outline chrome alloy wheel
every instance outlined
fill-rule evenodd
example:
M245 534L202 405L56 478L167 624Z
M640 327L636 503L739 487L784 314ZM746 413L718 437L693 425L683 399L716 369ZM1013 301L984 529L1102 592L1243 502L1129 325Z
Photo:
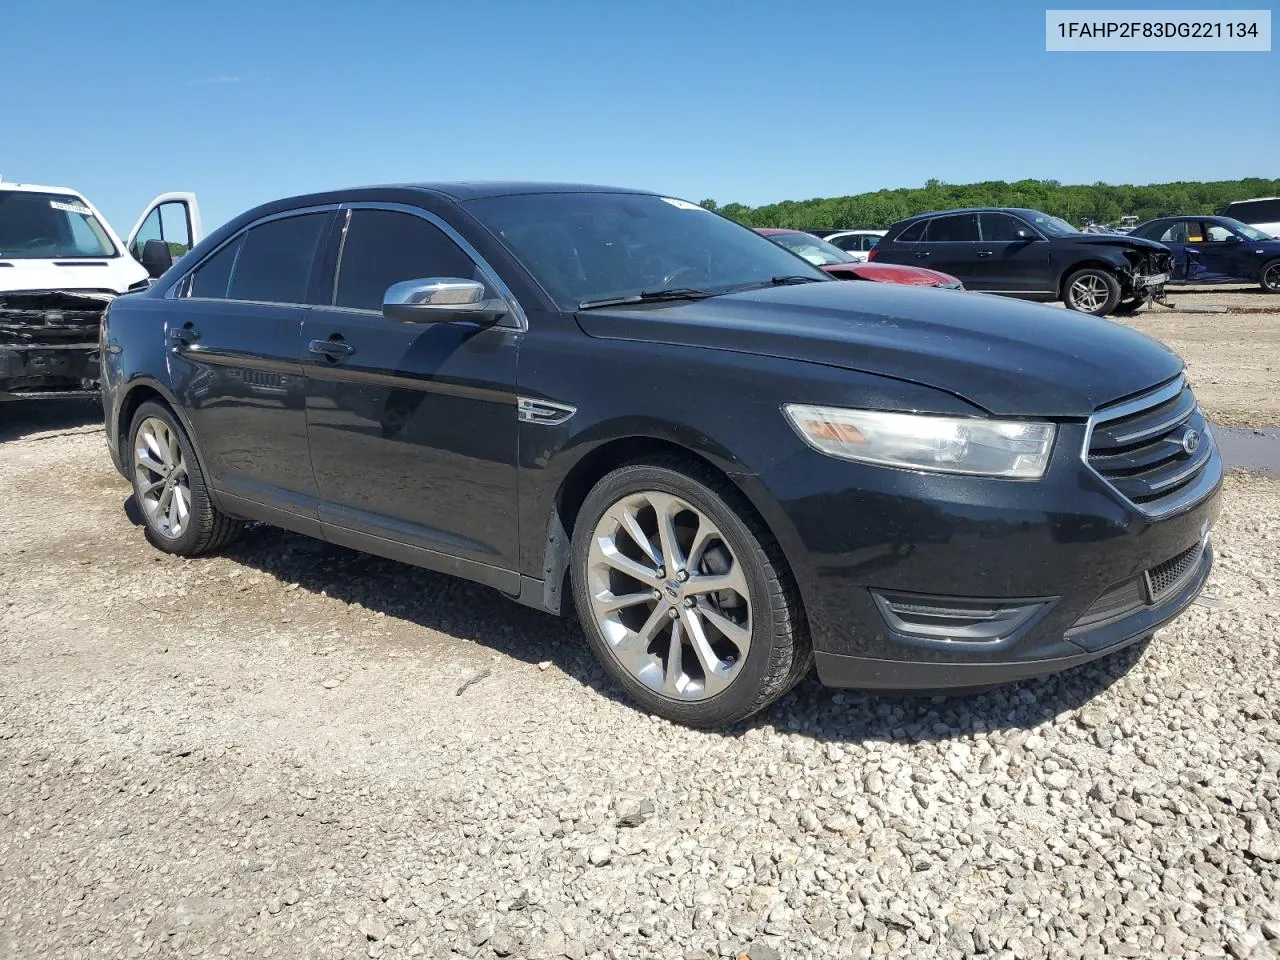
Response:
M141 506L154 531L168 539L178 539L187 528L190 515L191 498L186 463L177 437L167 423L151 416L143 421L136 433L134 454L135 486Z
M752 607L745 571L719 529L707 515L677 496L655 490L627 495L612 505L596 524L589 549L587 578L592 614L615 659L636 679L663 696L686 701L704 700L723 692L736 678L748 655L752 633Z
M1092 274L1088 274L1078 278L1072 282L1069 291L1070 305L1079 311L1092 312L1100 308L1106 303L1109 293L1107 285L1101 277Z
M1280 292L1280 260L1268 266L1263 275L1262 281L1263 285L1268 291L1275 292Z

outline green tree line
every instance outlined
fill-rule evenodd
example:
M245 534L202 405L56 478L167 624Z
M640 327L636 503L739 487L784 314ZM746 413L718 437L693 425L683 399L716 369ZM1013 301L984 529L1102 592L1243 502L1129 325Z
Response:
M1126 215L1135 215L1142 221L1164 215L1218 213L1227 202L1254 197L1280 195L1280 179L1249 178L1240 180L1205 182L1178 182L1144 185L1066 185L1054 180L995 181L958 185L931 179L923 187L882 190L850 196L782 202L755 207L732 202L721 206L714 200L704 200L701 205L752 227L777 227L810 230L831 230L851 228L882 229L903 218L940 209L982 206L1028 207L1059 216L1078 226L1088 220L1116 225Z

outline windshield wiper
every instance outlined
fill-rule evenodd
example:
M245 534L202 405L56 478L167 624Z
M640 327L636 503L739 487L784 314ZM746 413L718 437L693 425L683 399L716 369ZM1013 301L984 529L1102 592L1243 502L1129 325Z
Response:
M767 281L761 281L744 284L732 288L732 292L740 292L772 286L799 284L813 282L820 282L827 277L815 277L804 275L783 275L774 277Z
M814 282L819 282L826 278L815 277L803 275L785 275L772 277L769 284L774 285L784 285Z
M716 295L710 292L693 288L681 287L652 291L643 291L635 295L623 297L584 301L579 304L579 310L639 303L684 300L699 300Z

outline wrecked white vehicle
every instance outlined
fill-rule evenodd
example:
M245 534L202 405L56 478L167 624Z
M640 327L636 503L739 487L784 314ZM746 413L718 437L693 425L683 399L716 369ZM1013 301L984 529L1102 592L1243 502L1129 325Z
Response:
M97 391L99 371L99 326L102 312L113 297L146 287L201 238L202 229L195 195L188 193L167 193L155 198L143 211L124 244L102 216L81 194L68 188L0 182L0 401L91 395Z

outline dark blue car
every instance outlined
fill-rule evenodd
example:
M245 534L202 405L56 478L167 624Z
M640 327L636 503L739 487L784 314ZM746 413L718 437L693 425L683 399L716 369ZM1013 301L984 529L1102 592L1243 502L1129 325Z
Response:
M1170 249L1173 262L1170 284L1203 284L1257 282L1267 292L1280 294L1280 240L1263 231L1228 217L1216 216L1161 217L1136 227L1130 235L1158 241Z

